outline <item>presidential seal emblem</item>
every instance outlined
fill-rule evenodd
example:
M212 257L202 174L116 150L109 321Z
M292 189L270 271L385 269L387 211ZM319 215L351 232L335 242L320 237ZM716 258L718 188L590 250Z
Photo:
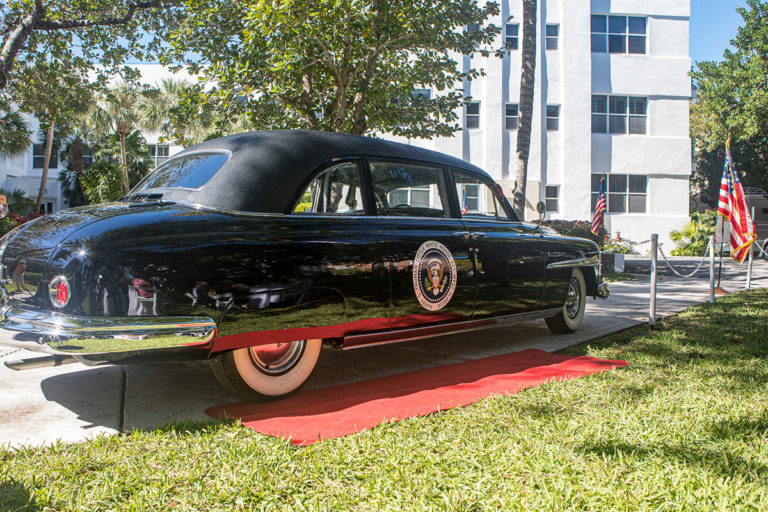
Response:
M454 294L457 282L457 268L450 251L442 244L436 241L427 241L420 246L414 259L413 270L413 285L417 300L426 309L430 311L440 310L448 304Z

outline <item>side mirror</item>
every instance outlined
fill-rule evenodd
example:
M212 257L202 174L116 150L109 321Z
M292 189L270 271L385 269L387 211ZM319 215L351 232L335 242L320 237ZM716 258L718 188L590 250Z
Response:
M539 218L538 225L541 225L542 222L546 213L546 206L544 202L540 200L537 204L536 208L538 213L539 213Z

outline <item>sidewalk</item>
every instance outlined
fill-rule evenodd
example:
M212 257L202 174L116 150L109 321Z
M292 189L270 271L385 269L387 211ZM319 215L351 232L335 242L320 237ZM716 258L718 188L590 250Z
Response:
M221 390L211 374L206 361L193 363L137 364L127 365L125 373L122 366L90 367L74 364L59 367L14 371L0 364L0 444L23 445L49 444L58 440L78 442L100 434L151 428L169 421L194 420L213 421L202 412L209 407L237 401ZM648 318L648 275L637 275L635 280L611 284L611 298L605 301L589 301L583 325L576 333L565 336L553 336L542 321L524 323L516 327L458 334L425 340L351 351L323 349L318 367L308 383L307 388L318 388L532 348L555 351L645 322ZM708 300L708 272L706 266L691 280L682 279L660 269L667 266L660 258L657 309L659 317L680 311L691 305ZM728 261L723 267L722 286L733 293L744 289L746 267ZM3 347L1 342L14 334L0 329L0 361L40 355ZM754 264L753 287L768 287L768 263L757 259ZM690 272L699 261L673 261L683 272ZM644 259L633 259L632 271L644 272Z

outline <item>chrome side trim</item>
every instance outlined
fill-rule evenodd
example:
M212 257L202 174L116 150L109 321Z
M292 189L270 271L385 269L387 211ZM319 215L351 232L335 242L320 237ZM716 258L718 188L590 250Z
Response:
M550 263L547 265L547 269L570 268L599 265L599 258L596 254L595 256L566 260Z
M509 315L484 319L479 319L433 325L421 325L410 328L345 336L341 348L345 350L355 349L385 344L398 343L447 335L459 332L465 332L505 326L511 324L554 316L562 311L562 307L550 309Z
M56 355L72 355L92 361L114 361L129 357L140 359L145 355L177 350L181 352L208 349L216 334L216 322L211 318L203 316L154 317L89 317L62 315L58 313L41 311L25 306L11 303L0 311L0 326L6 329L33 334L40 337L38 342L22 342L23 347Z

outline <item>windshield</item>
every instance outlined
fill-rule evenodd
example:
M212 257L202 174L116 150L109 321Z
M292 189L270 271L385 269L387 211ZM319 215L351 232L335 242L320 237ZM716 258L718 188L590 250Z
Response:
M205 185L214 176L227 160L228 156L221 153L197 153L171 159L158 167L145 178L132 192L138 192L144 190L158 188L183 188L196 189Z

